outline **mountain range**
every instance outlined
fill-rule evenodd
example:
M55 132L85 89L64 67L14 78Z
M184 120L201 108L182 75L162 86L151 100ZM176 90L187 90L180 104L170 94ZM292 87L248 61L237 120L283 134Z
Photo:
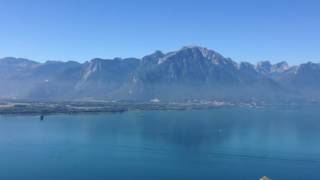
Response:
M243 62L238 63L212 50L196 46L189 46L167 53L157 51L142 58L129 58L101 59L97 58L83 63L72 61L65 62L61 61L49 61L42 63L22 58L15 58L9 57L0 59L0 99L7 99L54 100L59 101L82 100L115 100L148 101L155 98L165 101L176 101L196 99L204 99L208 100L221 99L240 101L254 100L275 102L302 101L320 101L320 64L311 62L291 66L286 62L280 62L275 64L265 61L254 64Z

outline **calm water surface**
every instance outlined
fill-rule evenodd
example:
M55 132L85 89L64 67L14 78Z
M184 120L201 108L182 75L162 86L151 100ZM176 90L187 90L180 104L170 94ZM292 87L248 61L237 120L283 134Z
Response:
M0 116L0 180L74 180L98 180L102 179L145 180L176 179L187 180L192 179L217 180L232 179L255 180L266 174L274 180L319 180L320 160L320 107L274 107L255 109L237 108L191 111L162 111L130 112L118 114L54 115L46 117L44 121L40 121L38 116Z

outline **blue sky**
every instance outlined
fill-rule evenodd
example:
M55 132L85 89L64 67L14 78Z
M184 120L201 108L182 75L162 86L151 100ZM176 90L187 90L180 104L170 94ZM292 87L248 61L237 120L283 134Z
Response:
M10 56L31 58L38 61L53 60L74 60L82 62L97 57L105 58L122 57L140 57L159 49L165 52L178 49L186 45L196 45L205 46L237 61L243 61L256 62L262 60L269 60L273 62L285 60L292 64L308 61L320 62L320 1L304 0L297 1L293 0L196 0L192 1L182 0L37 0L0 0L0 57Z

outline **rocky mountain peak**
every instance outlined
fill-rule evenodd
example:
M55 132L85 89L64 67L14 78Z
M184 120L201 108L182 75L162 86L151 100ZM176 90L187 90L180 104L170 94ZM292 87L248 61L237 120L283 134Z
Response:
M289 69L290 68L289 64L285 61L281 61L283 62L280 62L276 64L272 65L271 71L274 72L283 72Z
M159 59L158 64L160 64L166 62L167 60L180 59L191 59L204 60L208 60L215 64L218 64L222 62L222 61L220 60L225 59L222 55L214 51L203 47L197 46L185 46L179 50L167 53L163 57Z
M0 60L0 64L5 65L11 65L23 67L31 66L36 65L41 63L39 63L28 59L22 58L6 57L1 59Z
M264 74L267 74L271 72L272 64L268 61L260 61L262 62L258 62L256 67L258 71Z

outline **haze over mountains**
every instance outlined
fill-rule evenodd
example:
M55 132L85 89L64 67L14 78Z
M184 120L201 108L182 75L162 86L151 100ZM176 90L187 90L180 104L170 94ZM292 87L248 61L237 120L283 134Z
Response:
M267 61L252 64L247 62L238 63L214 51L201 47L193 46L167 53L157 51L140 59L134 58L116 59L94 59L84 63L51 61L41 63L26 59L18 58L6 58L0 59L0 98L6 99L55 100L59 101L70 100L125 100L148 101L155 98L166 101L178 101L190 99L204 99L208 100L221 99L242 101L253 100L276 102L277 101L320 101L320 64L309 62L296 66L291 66L284 62L273 64Z

